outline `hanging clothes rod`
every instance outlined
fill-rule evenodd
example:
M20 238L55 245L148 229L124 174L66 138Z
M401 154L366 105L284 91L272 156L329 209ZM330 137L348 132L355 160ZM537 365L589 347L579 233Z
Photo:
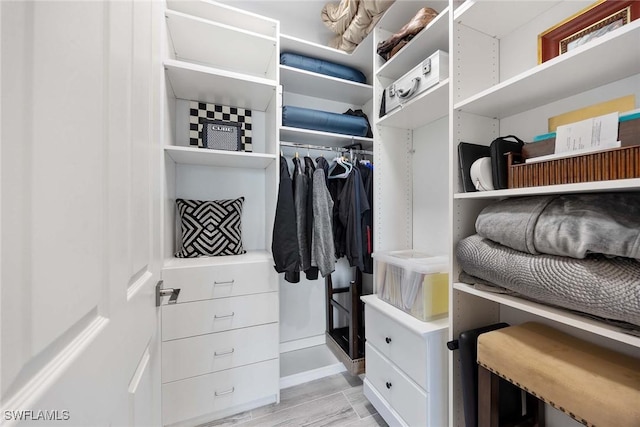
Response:
M361 149L357 149L346 147L336 147L320 146L308 144L285 142L280 142L281 147L291 147L295 148L312 150L329 151L343 153L348 152L356 154L374 155L373 151L365 150Z

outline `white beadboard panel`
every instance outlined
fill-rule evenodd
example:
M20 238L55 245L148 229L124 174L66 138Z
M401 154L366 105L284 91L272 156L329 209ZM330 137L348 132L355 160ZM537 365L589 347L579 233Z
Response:
M324 279L312 280L307 280L302 271L300 282L295 284L284 281L284 274L279 274L280 322L280 342L282 343L325 334L326 326L325 285Z
M232 199L244 196L242 219L242 237L245 250L265 249L265 206L266 202L265 185L265 169L246 169L223 167L213 167L194 165L187 165L177 164L176 169L176 191L175 198L202 200L211 200Z

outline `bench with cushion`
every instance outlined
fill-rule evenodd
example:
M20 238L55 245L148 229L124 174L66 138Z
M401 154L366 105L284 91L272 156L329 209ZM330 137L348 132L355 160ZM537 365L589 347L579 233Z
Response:
M542 324L527 323L485 333L478 337L477 359L479 366L479 391L478 414L480 427L498 426L497 396L498 376L514 384L539 400L533 415L533 425L544 426L543 401L565 413L584 425L595 426L640 427L640 360L587 342Z

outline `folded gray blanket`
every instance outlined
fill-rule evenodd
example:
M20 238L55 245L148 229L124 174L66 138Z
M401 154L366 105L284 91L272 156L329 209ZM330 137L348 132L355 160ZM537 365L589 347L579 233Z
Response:
M508 247L532 254L548 254L582 258L591 253L632 258L640 258L640 192L634 193L619 193L542 196L514 198L499 201L488 206L481 212L476 221L476 229L478 234Z
M501 287L514 291L531 299L604 318L625 322L640 326L640 262L627 258L609 258L599 255L594 255L584 259L578 259L549 255L533 255L511 249L477 235L473 235L460 241L456 248L456 254L460 265L466 273Z

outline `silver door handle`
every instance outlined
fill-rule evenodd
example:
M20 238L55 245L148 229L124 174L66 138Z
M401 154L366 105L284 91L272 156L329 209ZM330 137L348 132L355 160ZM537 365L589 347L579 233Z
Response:
M160 306L162 302L162 297L166 296L170 296L168 304L174 304L176 303L181 290L182 289L176 288L162 288L163 284L163 281L159 281L156 285L156 307Z
M214 357L217 356L221 356L226 355L233 354L235 350L233 347L232 349L228 351L220 352L214 351Z
M214 315L214 319L218 319L227 318L233 317L235 314L233 311L231 314L223 315Z
M221 392L215 391L214 393L216 397L233 393L235 391L235 387L232 387L231 389Z

